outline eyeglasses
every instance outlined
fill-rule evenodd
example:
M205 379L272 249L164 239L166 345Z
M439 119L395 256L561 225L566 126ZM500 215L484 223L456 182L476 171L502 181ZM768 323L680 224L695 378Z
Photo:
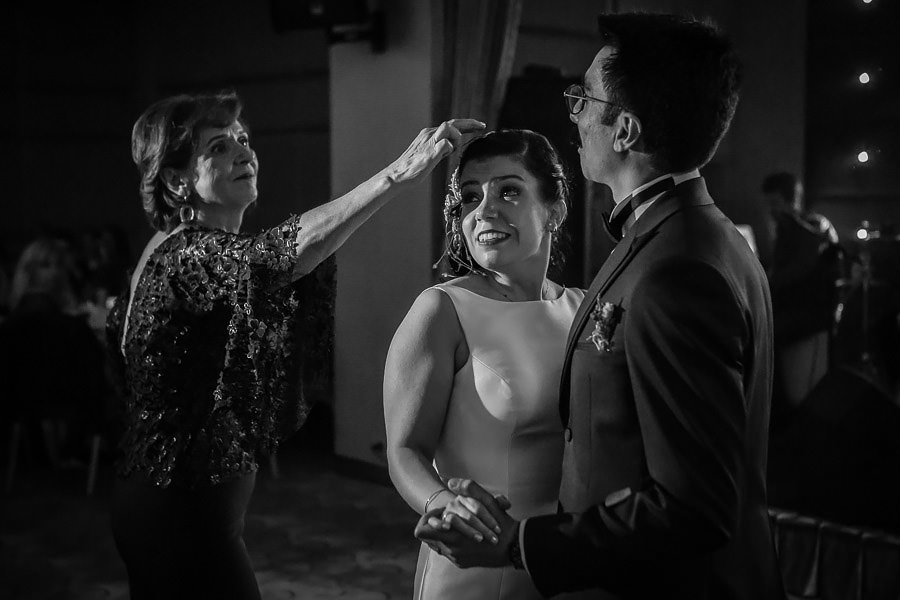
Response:
M606 100L589 96L585 94L584 86L580 84L572 84L566 88L563 94L565 98L568 110L571 115L577 115L583 110L586 100L591 100L624 108L619 104Z

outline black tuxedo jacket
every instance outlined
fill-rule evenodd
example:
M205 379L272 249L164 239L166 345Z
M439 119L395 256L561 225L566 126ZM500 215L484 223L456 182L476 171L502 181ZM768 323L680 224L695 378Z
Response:
M784 595L769 528L765 481L773 361L771 300L764 272L741 234L715 206L701 178L686 181L651 206L625 235L593 281L570 331L561 384L560 410L566 438L559 513L529 519L525 525L523 548L528 570L541 593L547 596L570 590L597 588L596 598L722 600L782 600ZM612 317L595 319L591 311L600 304ZM600 348L589 338L596 330Z

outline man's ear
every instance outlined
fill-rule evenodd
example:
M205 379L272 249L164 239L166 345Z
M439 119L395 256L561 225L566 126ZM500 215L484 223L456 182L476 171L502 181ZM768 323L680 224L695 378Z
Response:
M624 152L631 149L638 149L642 130L642 124L639 118L635 115L627 111L621 111L616 120L616 127L613 145L613 149L618 152Z

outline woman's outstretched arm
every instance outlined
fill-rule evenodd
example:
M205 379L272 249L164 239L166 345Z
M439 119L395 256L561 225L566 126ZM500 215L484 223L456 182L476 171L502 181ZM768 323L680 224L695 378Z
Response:
M334 252L365 222L380 208L404 190L417 184L427 177L438 163L460 147L463 135L484 129L485 124L473 119L453 119L442 123L439 127L423 129L404 152L387 167L343 196L303 213L300 218L300 230L297 236L298 258L293 277L298 278L308 273Z

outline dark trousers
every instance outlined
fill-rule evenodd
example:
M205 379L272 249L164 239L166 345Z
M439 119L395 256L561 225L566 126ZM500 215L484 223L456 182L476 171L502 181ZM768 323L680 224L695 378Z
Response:
M227 598L239 600L259 600L260 593L242 536L245 515L255 482L255 472L209 488L193 490L171 487L163 490L139 475L117 480L113 494L112 511L112 527L117 549L127 568L132 600L207 598Z

